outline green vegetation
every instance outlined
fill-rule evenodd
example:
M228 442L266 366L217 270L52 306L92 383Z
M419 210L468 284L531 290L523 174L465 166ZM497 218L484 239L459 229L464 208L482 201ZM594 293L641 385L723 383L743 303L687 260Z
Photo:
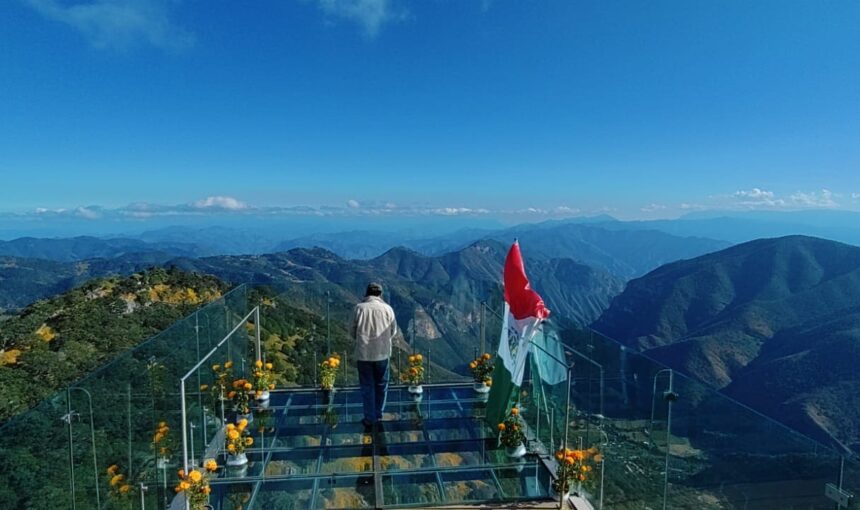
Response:
M32 304L17 315L0 322L0 422L28 408L85 375L191 312L197 307L220 297L226 286L214 277L186 273L173 269L156 268L124 278L96 279L59 296Z

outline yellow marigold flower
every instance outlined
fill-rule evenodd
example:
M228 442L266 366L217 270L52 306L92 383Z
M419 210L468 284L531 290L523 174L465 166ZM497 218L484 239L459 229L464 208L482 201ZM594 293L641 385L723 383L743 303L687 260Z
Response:
M560 461L564 458L564 456L563 452L560 451L555 453L555 458Z
M178 485L174 488L175 493L177 493L177 494L182 491L181 487Z
M213 364L211 368L212 368L213 371L219 371L221 367L220 364Z
M211 491L211 489L208 485L201 488L201 492L206 495L209 495Z
M160 432L159 432L155 434L153 438L153 442L158 443L164 438L164 435Z
M107 473L111 475L117 474L116 473L119 467L115 464L113 464L107 468Z
M416 354L415 356L417 361L423 361L423 355L419 354Z
M250 446L253 445L253 441L254 442L252 437L248 437L246 438L245 439L245 444L246 446Z
M201 384L200 387L200 391L205 391L210 387L206 384Z
M519 414L519 410L517 407L513 407L511 410L511 414L514 416L516 416Z
M484 353L483 356L483 357L485 360L489 360L491 357L492 356L488 353Z
M471 362L470 365L469 365L471 369L475 369L477 367L477 363L475 361Z
M236 395L236 391L230 391L227 395L227 396L229 399L233 399Z
M228 431L227 435L230 440L234 440L238 438L239 438L240 434L239 431L235 430L232 430Z
M232 368L233 364L233 362L232 361L228 361L224 364L224 368L228 369Z
M242 418L239 422L238 425L240 429L240 430L244 430L247 426L248 425L248 421L246 418Z
M227 447L228 452L232 453L235 452L236 447L235 446L235 445L231 443L232 444L228 444Z
M273 368L273 364L271 363L267 363L266 362L265 367L268 370L272 370Z
M263 362L261 360L257 360L255 363L256 368L262 368L263 366Z
M485 384L488 386L492 386L492 379L488 379L484 381L484 385Z
M273 384L269 384L269 390L274 390L275 386L275 384L271 383Z
M185 476L185 472L183 469L179 469L177 473L179 478L184 478Z
M503 431L507 428L506 427L504 423L499 423L498 425L498 429L499 431Z
M414 362L415 361L415 357L414 355L410 355L408 358L409 363L410 362Z
M217 462L213 459L210 459L206 461L205 465L205 469L210 472L215 472L218 468Z
M159 428L164 428L168 426L167 422L164 421L160 421L158 425Z
M117 474L112 477L110 481L110 486L115 486L124 480L124 475L121 474Z
M257 390L255 393L255 397L259 398L260 397L263 395L263 391L261 390Z
M202 474L198 471L196 470L192 470L189 474L188 478L192 481L191 482L195 483L199 482L202 478Z
M228 423L226 427L228 431L232 430L236 428L236 425L232 423Z
M189 489L190 488L190 484L188 482L184 481L182 481L181 483L180 481L179 487L184 491Z
M246 382L243 387L244 387L245 390L251 390L253 387L251 383Z
M130 485L126 484L127 485L123 485L119 488L119 492L122 494L126 494L130 491L131 487Z
M567 457L565 460L568 465L573 465L575 461L572 457Z

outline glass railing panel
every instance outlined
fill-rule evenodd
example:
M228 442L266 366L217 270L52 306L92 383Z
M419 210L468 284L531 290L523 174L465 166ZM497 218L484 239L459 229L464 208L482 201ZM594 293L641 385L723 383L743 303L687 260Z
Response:
M698 383L675 373L673 380L673 390L678 396L672 404L668 488L668 505L673 508L742 508L756 501L766 501L771 508L833 508L833 504L824 497L824 485L837 479L839 457L834 452Z
M88 415L70 407L66 392L60 392L23 414L10 419L0 430L0 440L2 444L0 459L0 508L54 508L66 510L72 508L74 499L83 499L87 484L92 488L93 473L93 460L85 455L91 440ZM69 463L76 467L86 464L90 470L89 480L73 481ZM78 506L78 508L94 508L94 506ZM71 438L69 428L69 419L71 423Z

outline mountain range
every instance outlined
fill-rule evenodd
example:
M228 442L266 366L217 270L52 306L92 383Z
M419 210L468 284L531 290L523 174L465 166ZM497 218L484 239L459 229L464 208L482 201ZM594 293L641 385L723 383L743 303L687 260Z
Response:
M594 329L651 357L722 390L726 394L790 426L823 440L836 441L855 449L860 448L860 336L860 248L836 242L803 236L756 240L693 259L670 263L628 283L625 289L593 325Z

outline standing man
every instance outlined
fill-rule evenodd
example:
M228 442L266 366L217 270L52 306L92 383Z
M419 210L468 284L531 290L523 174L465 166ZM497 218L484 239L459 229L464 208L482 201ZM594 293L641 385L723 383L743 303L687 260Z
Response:
M392 350L392 341L398 330L393 309L382 300L383 289L379 283L370 283L367 287L365 300L355 306L351 331L356 344L355 355L363 400L364 416L362 422L367 428L381 420L386 401L389 378L389 360Z

